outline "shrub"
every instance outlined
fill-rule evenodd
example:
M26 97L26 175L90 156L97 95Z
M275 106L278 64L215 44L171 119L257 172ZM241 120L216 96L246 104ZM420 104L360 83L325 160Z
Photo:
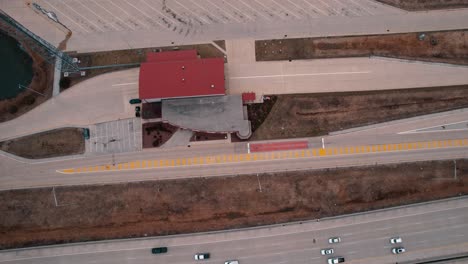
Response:
M62 79L61 77L59 84L60 88L65 89L69 88L71 84L71 79L68 77L63 77Z
M32 95L27 95L23 100L24 103L28 105L31 105L35 103L35 97Z
M13 105L8 108L8 112L11 114L13 114L17 113L18 109L18 107L14 105Z

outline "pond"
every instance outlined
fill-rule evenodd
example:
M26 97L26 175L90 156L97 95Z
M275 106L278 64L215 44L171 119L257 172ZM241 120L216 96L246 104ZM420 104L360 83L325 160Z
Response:
M32 79L33 75L32 60L26 52L25 52L17 41L4 33L0 31L0 78L1 82L0 87L0 100L13 98L24 89L19 89L19 84L26 86L28 86Z

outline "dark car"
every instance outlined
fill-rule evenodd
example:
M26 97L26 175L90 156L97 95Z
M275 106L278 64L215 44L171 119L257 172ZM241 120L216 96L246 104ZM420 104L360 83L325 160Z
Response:
M142 102L140 99L136 98L134 99L132 99L128 102L131 104L138 104Z
M155 248L152 248L151 250L152 254L158 254L167 253L168 250L167 247L159 247Z
M403 247L395 247L397 248L392 248L392 253L395 254L400 254L406 252L406 249Z
M90 130L88 128L84 128L83 131L83 135L85 139L89 139L90 137Z

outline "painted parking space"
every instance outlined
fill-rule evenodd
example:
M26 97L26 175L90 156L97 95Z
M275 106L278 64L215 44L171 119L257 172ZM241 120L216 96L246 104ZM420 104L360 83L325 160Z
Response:
M109 32L119 32L152 29L152 30L167 31L186 36L197 33L201 28L217 24L221 25L237 23L241 24L262 22L266 23L274 21L308 20L322 17L337 16L357 17L396 13L401 11L370 0L338 0L334 2L329 2L322 0L290 0L286 1L272 0L241 0L237 1L181 0L174 1L164 0L140 0L136 1L114 0L110 1L92 0L36 0L35 3L47 10L55 13L59 20L75 33L86 34Z
M122 163L72 168L57 170L57 172L66 174L87 173L115 171L125 171L141 169L150 169L174 167L208 165L221 164L237 162L249 162L288 159L301 158L317 158L329 156L333 156L353 154L366 154L388 152L446 148L463 147L468 147L468 139L456 139L452 140L426 141L417 142L372 145L353 146L328 148L319 148L273 152L246 153L244 154L230 154L184 158L144 160L138 160Z
M142 150L142 127L140 118L130 118L128 119L124 119L101 123L95 125L90 127L90 139L86 141L86 149L88 153L101 154L118 153Z

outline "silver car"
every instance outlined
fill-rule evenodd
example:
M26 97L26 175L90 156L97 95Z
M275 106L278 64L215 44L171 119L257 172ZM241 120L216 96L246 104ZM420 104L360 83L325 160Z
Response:
M402 243L402 238L400 237L394 237L390 238L390 243L393 244L397 244Z
M230 261L225 261L225 263L223 264L239 264L239 261L237 260L228 260Z
M334 253L334 249L333 248L330 248L326 249L322 249L321 251L321 255L332 255Z
M331 237L331 239L330 237L328 241L330 245L331 244L332 244L341 242L341 238L339 237Z

